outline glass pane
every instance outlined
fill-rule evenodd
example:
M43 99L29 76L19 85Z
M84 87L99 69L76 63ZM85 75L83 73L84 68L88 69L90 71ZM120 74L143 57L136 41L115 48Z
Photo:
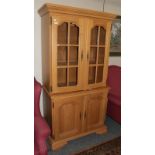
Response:
M67 47L61 46L59 48L58 46L57 57L57 64L58 66L63 65L67 65Z
M70 24L70 44L78 44L79 40L79 27L78 27L74 24Z
M97 45L97 41L98 31L98 27L97 26L93 28L91 32L91 45Z
M98 58L98 64L104 64L104 61L105 49L104 47L100 47L99 49Z
M89 67L89 72L88 83L90 84L95 83L95 75L96 67Z
M105 45L105 38L106 32L104 28L102 27L100 27L100 34L99 45Z
M69 86L72 86L77 85L77 81L78 77L77 79L78 75L78 71L77 67L73 67L75 68L69 68Z
M97 52L97 48L96 47L92 47L91 49L90 47L90 58L89 63L92 64L96 64Z
M97 69L97 81L95 82L99 83L97 82L102 82L103 76L103 66L98 66Z
M68 40L68 23L64 23L58 26L58 39L57 37L58 41L57 39L59 45L60 44L67 44Z
M69 64L72 65L77 65L78 63L78 47L70 47L69 60Z
M57 82L58 87L62 87L67 86L67 69L65 68L58 68L57 72L57 76L58 84Z

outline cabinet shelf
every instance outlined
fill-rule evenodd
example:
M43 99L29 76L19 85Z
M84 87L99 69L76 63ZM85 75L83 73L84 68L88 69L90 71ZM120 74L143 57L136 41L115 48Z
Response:
M104 45L90 45L90 47L107 47Z
M57 66L57 68L77 68L79 66L77 65L67 65L69 66L65 65L61 65L63 66Z
M65 83L58 83L58 86L61 87L66 87L68 85Z
M77 66L78 62L69 62L69 66Z
M95 67L98 66L96 67L101 66L105 66L102 64L89 64L89 67Z
M67 62L58 62L58 66L61 66L59 67L63 66L67 66Z
M89 64L90 67L94 67L98 65L96 64Z
M78 84L75 82L69 82L68 86L66 83L58 83L58 86L61 87L65 87L76 86Z
M66 61L58 61L57 67L58 66L59 67L72 66L78 66L78 62L76 61L69 61L69 65L68 66Z
M57 46L73 46L78 47L80 45L76 44L57 44Z
M94 84L96 82L93 80L89 80L88 83L90 84Z
M73 86L77 85L77 82L69 82L69 86Z

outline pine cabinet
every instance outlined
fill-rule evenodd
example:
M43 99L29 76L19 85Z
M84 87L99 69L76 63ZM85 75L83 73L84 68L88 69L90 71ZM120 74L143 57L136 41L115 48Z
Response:
M108 67L108 63L110 40L111 22L116 16L116 15L88 10L52 4L46 4L38 10L41 17L42 47L42 74L44 89L46 93L44 96L45 100L44 105L46 107L44 113L47 120L52 129L51 141L53 149L57 149L63 145L69 140L94 132L98 133L102 133L106 131L104 121L106 114L108 87L106 84Z

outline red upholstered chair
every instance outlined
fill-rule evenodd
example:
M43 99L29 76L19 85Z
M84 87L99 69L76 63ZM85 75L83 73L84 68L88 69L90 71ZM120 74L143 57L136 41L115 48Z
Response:
M40 104L40 100L41 88L42 88L40 83L38 82L34 79L34 155L47 155L47 146L46 141L48 137L50 134L50 129L47 124L43 117L41 116L39 102Z
M108 96L108 100L107 115L111 117L114 120L119 123L121 123L121 67L113 65L109 66L108 72L108 76L107 83L109 87L110 85L110 89L111 88Z

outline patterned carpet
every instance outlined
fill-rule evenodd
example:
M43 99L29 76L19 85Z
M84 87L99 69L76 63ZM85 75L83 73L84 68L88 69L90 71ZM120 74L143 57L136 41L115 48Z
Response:
M73 155L121 155L121 137L117 137L119 138L116 138L107 142L105 142L101 144L95 146L88 149L75 154Z

